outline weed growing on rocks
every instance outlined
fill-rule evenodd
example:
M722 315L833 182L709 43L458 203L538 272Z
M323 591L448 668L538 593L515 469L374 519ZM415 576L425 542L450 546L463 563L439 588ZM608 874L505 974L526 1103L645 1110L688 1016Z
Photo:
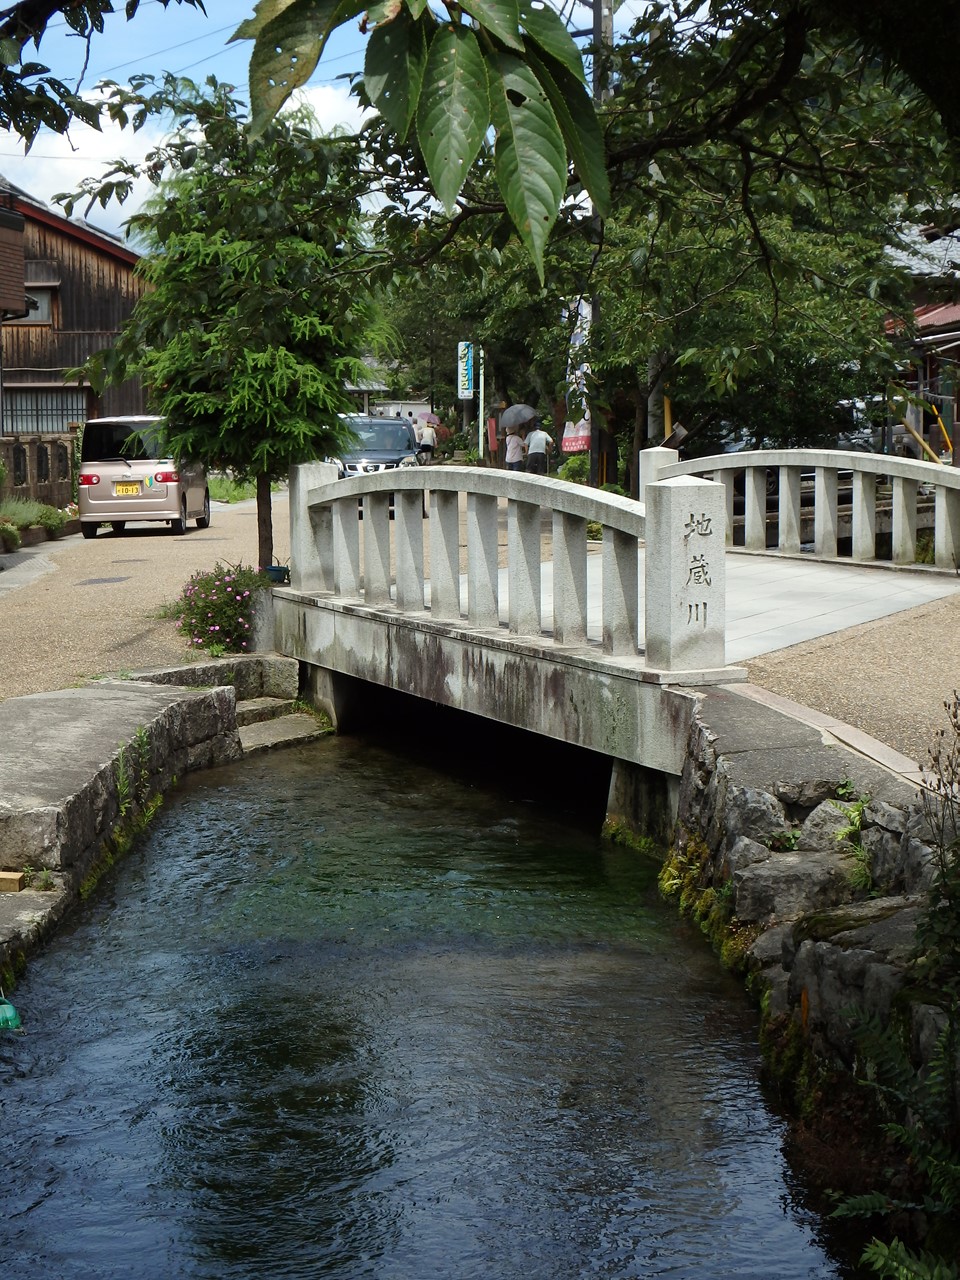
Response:
M253 626L253 611L256 594L270 585L258 569L240 565L232 567L218 563L212 570L195 572L184 587L175 609L177 625L190 648L217 656L248 651Z
M861 1217L882 1216L895 1233L889 1242L874 1238L861 1258L877 1275L905 1280L955 1280L960 1274L960 962L960 694L945 704L949 727L938 731L925 772L921 803L937 870L926 908L919 919L910 975L913 999L925 1007L936 1042L919 1072L911 1052L915 1036L909 1018L896 1028L868 1020L859 1030L858 1048L869 1068L869 1086L886 1115L885 1131L900 1150L899 1172L881 1190L842 1200L836 1216ZM922 1245L919 1252L905 1242L906 1237Z

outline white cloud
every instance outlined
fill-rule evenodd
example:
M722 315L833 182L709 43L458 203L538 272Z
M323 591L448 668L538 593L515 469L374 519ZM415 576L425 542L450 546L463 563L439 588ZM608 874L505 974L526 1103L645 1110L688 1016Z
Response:
M0 135L0 174L33 197L54 207L53 198L58 193L76 191L86 177L100 178L118 158L139 164L167 131L160 123L146 125L137 133L105 121L101 132L76 122L67 137L45 131L38 135L32 150L24 155L23 143L15 135L8 135L5 145ZM321 129L327 133L341 127L356 131L362 121L362 113L356 98L351 98L346 84L308 86L302 93L317 117ZM122 205L112 202L105 208L95 204L87 214L84 205L77 205L76 215L82 216L94 226L117 235L122 235L122 225L154 190L148 180L142 178L135 185L128 200Z

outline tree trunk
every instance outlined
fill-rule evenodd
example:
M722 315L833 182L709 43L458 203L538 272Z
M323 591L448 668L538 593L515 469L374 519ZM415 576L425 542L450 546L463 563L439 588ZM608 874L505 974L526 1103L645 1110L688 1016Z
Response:
M265 568L271 566L274 558L273 543L271 482L266 474L258 474L256 478L258 551L258 567Z
M640 387L635 397L635 409L634 426L631 453L627 463L630 496L635 499L639 499L639 452L648 445L648 414L649 402L646 387Z

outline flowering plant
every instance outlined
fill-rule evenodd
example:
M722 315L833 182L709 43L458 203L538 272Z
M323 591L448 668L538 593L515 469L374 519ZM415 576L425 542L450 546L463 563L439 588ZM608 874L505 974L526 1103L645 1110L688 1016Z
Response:
M175 609L177 625L192 650L206 650L215 655L231 652L241 653L247 650L253 625L253 607L256 593L270 585L258 569L239 565L230 567L217 562L213 570L195 572L184 587Z

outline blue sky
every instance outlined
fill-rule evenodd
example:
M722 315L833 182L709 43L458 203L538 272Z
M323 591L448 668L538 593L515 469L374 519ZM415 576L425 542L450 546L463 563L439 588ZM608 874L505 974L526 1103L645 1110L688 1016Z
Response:
M83 71L85 45L60 18L49 26L36 58L72 87L83 73L83 88L91 90L103 78L124 82L137 71L158 74L167 70L201 82L210 74L237 86L245 95L251 42L226 43L240 22L253 11L254 0L205 0L206 16L192 7L173 3L165 10L157 0L142 0L137 16L128 23L118 2L119 12L107 18L104 34L92 37L88 67ZM159 130L144 130L138 135L111 129L100 132L75 124L68 140L43 130L27 156L18 137L0 135L0 173L32 195L49 203L56 192L75 189L85 176L100 174L118 156L141 157L159 135ZM360 115L339 75L362 68L365 40L353 22L333 36L308 88L308 96L324 128L357 123ZM89 222L115 233L132 210L129 204L122 209L90 210Z

